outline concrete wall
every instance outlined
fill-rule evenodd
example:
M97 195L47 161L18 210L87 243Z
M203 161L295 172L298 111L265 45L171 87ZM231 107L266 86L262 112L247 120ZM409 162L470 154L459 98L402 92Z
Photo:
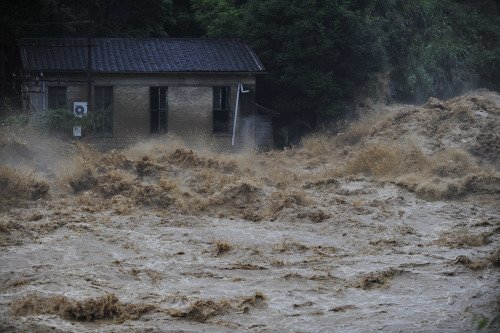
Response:
M257 114L256 119L256 132L255 134L256 146L264 150L271 149L273 146L273 137L272 116L268 115Z
M245 120L255 113L254 105L255 97L255 76L246 74L93 74L93 86L113 86L113 136L117 138L124 137L148 136L150 132L150 87L159 86L167 86L168 119L167 124L168 132L182 136L190 136L194 135L218 137L225 142L230 142L230 133L213 135L212 109L213 105L213 86L230 86L231 93L230 98L231 116L234 111L238 83L241 82L252 90L250 94L242 95L241 102L241 116L237 133ZM67 103L71 110L74 101L86 101L87 97L86 83L65 82L65 80L86 80L85 74L68 74L52 75L45 73L45 78L55 82L46 82L46 87L61 85L67 87ZM254 132L246 132L247 138L238 142L245 145L254 144ZM33 94L32 101L37 101L32 107L41 111L40 94ZM253 142L248 142L248 134L253 135ZM47 88L45 102L47 104ZM232 132L232 116L230 128ZM247 124L246 127L256 128Z
M169 131L178 135L210 135L212 132L212 104L213 92L212 87L206 86L172 86L168 88L168 119L167 126Z

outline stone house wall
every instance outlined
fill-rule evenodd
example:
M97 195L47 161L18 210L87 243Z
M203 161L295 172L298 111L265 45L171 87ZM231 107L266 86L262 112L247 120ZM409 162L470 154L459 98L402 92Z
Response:
M237 140L239 145L255 145L255 76L247 74L132 74L121 73L105 74L93 73L93 86L113 86L113 138L145 137L150 135L150 87L167 86L167 99L168 109L167 131L182 137L190 136L215 137L226 144L230 143L231 133L213 135L213 86L230 86L230 97L229 101L231 118L230 127L232 132L232 116L234 112L238 83L241 82L251 93L240 95L240 114L236 132L245 131ZM52 74L45 73L45 84L45 99L41 98L39 93L33 93L31 97L32 107L35 111L42 111L42 100L48 101L48 86L67 86L67 106L71 109L74 102L87 100L87 87L85 82L66 82L66 80L86 80L85 74ZM41 83L36 87L31 87L30 91L41 90Z

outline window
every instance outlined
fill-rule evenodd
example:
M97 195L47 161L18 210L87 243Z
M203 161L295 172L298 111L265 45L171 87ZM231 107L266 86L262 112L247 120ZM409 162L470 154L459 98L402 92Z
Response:
M94 89L95 102L94 121L94 130L96 134L112 134L113 130L113 114L112 109L113 91L113 87L101 86L96 86Z
M150 100L151 116L150 123L151 133L163 133L167 131L167 87L150 87Z
M48 87L48 108L51 109L66 109L67 107L66 96L66 87Z
M229 102L230 88L228 87L213 87L213 133L229 133L230 125L230 113Z

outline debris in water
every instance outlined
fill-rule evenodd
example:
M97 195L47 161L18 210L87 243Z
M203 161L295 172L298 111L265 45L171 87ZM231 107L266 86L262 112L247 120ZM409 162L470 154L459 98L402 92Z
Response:
M20 205L24 205L27 201L35 200L47 197L50 188L48 182L35 178L34 172L21 173L15 169L0 165L0 211L5 210L11 207L15 207Z
M207 300L203 299L197 300L184 309L171 309L166 312L171 316L199 322L205 322L212 317L236 310L240 311L247 314L251 308L261 308L266 306L266 297L261 292L257 292L253 295L248 297L239 297L229 300L224 299L215 301L213 300Z
M359 288L366 290L377 288L387 288L387 284L394 278L402 273L403 271L391 268L380 272L376 272L370 273L364 276L357 282L355 286Z
M452 248L476 247L485 245L490 242L490 233L485 233L473 234L466 230L462 229L460 230L454 230L453 232L449 232L445 233L438 239L437 243L442 246L446 246Z
M14 315L21 316L43 314L54 314L66 319L85 321L90 321L106 319L112 319L118 322L122 322L125 320L138 320L142 315L155 309L154 305L122 303L114 294L109 294L96 298L91 298L80 301L71 300L63 296L57 296L45 297L33 294L31 294L16 300L11 305Z

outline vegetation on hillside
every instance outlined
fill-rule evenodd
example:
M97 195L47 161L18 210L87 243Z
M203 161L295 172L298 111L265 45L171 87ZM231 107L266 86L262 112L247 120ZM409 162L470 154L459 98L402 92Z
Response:
M499 6L495 0L328 0L142 0L94 0L88 1L60 0L10 1L0 3L1 36L3 43L15 48L16 38L26 36L88 36L89 26L85 23L60 24L92 19L91 31L94 36L170 37L231 37L240 38L254 48L262 60L269 74L259 80L258 101L282 113L279 123L291 127L300 122L310 128L349 113L360 99L369 96L390 100L421 103L431 96L442 98L452 97L471 88L484 87L496 90L500 87L500 23ZM10 56L10 67L16 67L15 56Z
M476 85L498 88L500 45L500 18L497 4L493 1L378 0L374 1L358 0L345 1L341 0L322 1L310 0L257 0L243 1L221 0L192 0L195 16L210 36L240 37L254 47L270 72L264 83L267 91L266 100L278 110L306 115L334 116L347 110L356 98L370 93L382 76L390 98L410 102L423 102L430 96L445 98L459 94Z

